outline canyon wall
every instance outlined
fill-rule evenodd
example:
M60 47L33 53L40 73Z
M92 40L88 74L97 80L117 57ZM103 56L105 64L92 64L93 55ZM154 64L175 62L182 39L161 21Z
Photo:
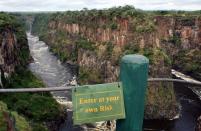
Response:
M158 16L135 10L131 7L121 7L119 8L104 10L88 10L50 14L42 14L36 15L33 24L33 33L36 34L50 46L52 51L61 58L63 62L73 63L79 65L79 74L78 76L80 84L92 84L118 81L119 69L119 63L122 56L128 54L142 54L149 58L150 64L149 77L171 77L171 70L172 66L186 72L190 72L197 77L194 70L199 70L200 55L191 55L200 51L200 47L201 27L200 29L201 19L199 16ZM149 87L147 91L147 96L145 118L150 119L169 119L174 117L178 112L178 104L175 97L172 83L166 83L149 83ZM189 55L184 54L183 58L178 57L184 52L192 52L190 57L196 57L194 63L195 67L188 67L188 70L184 70L184 68L188 62L184 62L184 59L189 60Z
M1 88L10 88L11 83L13 82L11 77L16 73L19 68L24 69L27 65L29 63L30 57L28 44L25 31L23 29L22 25L16 21L15 17L8 14L0 12L0 84ZM30 131L32 130L30 125L28 121L24 118L24 115L18 114L18 112L13 110L9 108L8 107L6 103L10 104L8 98L12 98L12 94L9 94L7 97L6 94L1 94L0 97L0 130L15 130L26 131ZM15 95L15 104L17 101L17 95ZM13 103L12 106L14 106Z
M23 35L24 38L24 41L20 41L20 39L17 39L16 34L10 29L5 29L5 30L1 32L0 37L0 41L1 45L0 48L0 65L1 65L4 72L5 73L11 74L12 73L15 71L15 67L23 65L22 66L26 65L25 64L24 61L29 62L25 60L23 60L18 56L22 56L21 51L26 50L27 50L27 53L28 53L29 50L28 45L27 43L23 45L20 43L25 42L27 42L26 37L26 33L24 37ZM30 54L22 54L24 55L28 55Z
M59 130L60 126L64 121L65 117L66 117L64 109L52 96L50 93L4 93L0 95L0 130L8 130L31 131L45 131L49 130L51 131L55 131ZM25 28L28 28L24 21L25 19L24 15L17 13L7 14L9 13L0 13L0 75L0 88L40 88L45 86L42 80L35 76L28 68L29 63L32 61L30 54Z
M1 77L9 77L14 73L15 73L16 68L22 68L26 67L29 62L30 58L28 43L25 31L21 28L23 28L20 23L18 23L14 16L9 15L4 13L0 13L0 57L0 61ZM3 83L1 84L5 84L7 83Z

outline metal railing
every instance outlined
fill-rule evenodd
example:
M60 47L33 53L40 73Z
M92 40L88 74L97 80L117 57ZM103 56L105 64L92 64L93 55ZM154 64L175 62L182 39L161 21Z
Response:
M79 86L68 86L66 87L54 87L38 88L12 88L0 89L0 93L15 93L30 92L45 92L58 91L62 91L71 90L73 88L79 88ZM194 85L200 87L201 90L201 82L197 82L182 80L178 79L164 78L150 78L149 77L148 82L176 82L185 84Z

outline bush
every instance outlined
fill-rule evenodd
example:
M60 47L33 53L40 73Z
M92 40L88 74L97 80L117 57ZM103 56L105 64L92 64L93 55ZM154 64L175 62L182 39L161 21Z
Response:
M49 121L56 120L62 117L62 110L63 110L53 97L48 93L35 94L31 93L14 93L12 94L4 94L0 95L0 100L1 100L6 103L7 103L9 109L16 111L21 115L26 116L27 120L32 121L33 125L36 123L41 124ZM23 70L21 69L17 71L17 73L12 75L10 79L11 79L10 87L20 88L25 87L44 87L44 86L43 82L36 77L28 70ZM38 129L41 127L41 130L46 129L46 127L37 126L38 127L33 129ZM19 124L19 128L23 128L20 126ZM21 118L18 119L22 120ZM15 112L14 115L16 114Z
M82 38L78 40L77 39L76 43L78 50L80 48L93 51L94 49L95 51L95 43L89 41L85 39Z
M138 44L134 43L129 43L125 45L124 50L124 55L130 54L134 54L139 53L140 49Z
M169 42L173 43L174 44L179 47L181 44L181 40L180 36L174 34L173 36L169 38Z
M28 122L27 122L25 118L17 114L19 113L16 112L11 112L11 115L15 118L16 126L15 125L16 130L23 131L32 131L30 126Z
M112 23L110 26L110 27L112 30L116 30L118 27L117 23Z
M32 131L48 131L47 127L44 126L44 125L36 123L36 124L31 125L33 126L33 127Z
M78 81L81 85L86 84L99 84L104 82L103 77L98 69L90 69L86 67L80 67L79 70L79 74Z
M31 128L29 124L25 118L21 116L16 112L15 112L8 110L7 105L1 101L0 102L0 131L7 131L7 126L8 122L7 124L6 119L4 116L6 114L8 115L10 120L13 120L14 118L15 122L13 126L13 128L14 126L16 130L23 131L31 131Z
M106 52L105 50L106 54L106 59L110 59L112 55L114 46L112 42L107 42L106 45Z

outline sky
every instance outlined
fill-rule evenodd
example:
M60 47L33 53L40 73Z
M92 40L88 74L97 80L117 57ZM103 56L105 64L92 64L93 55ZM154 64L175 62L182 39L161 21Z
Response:
M80 10L84 8L93 9L99 9L108 8L116 6L132 5L136 8L146 10L197 10L201 10L201 0L0 0L0 11L10 11L14 12L15 11L57 11L76 10Z

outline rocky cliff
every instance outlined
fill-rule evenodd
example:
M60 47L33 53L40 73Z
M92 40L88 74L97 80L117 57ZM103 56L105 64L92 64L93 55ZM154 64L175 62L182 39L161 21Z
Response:
M12 77L20 67L24 69L29 62L30 57L27 39L26 40L26 35L21 24L12 16L8 14L4 13L0 13L0 84L1 88L7 88L11 85ZM7 98L11 98L12 97L11 93L8 97L6 95L1 93L0 98L0 130L15 130L28 131L32 130L28 122L24 117L20 115L16 112L12 110L8 109L7 105L3 102L2 103L3 99L7 102ZM14 100L17 100L16 96Z
M8 77L13 73L14 73L16 68L24 67L28 64L30 57L28 44L25 32L21 29L23 28L20 23L18 23L14 17L14 16L9 15L4 13L0 13L0 61L1 77ZM6 84L7 83L3 83L0 85L3 86L2 84Z
M0 95L0 131L12 130L27 131L40 131L38 130L45 131L49 130L53 131L58 130L59 126L64 120L64 110L49 93L39 93L35 94L31 93L4 93ZM0 75L0 86L4 88L28 88L33 87L37 88L44 87L44 83L40 79L33 75L31 71L29 71L27 67L30 62L30 55L27 38L26 36L25 27L21 18L15 16L10 14L4 13L0 13Z
M200 52L200 40L201 30L200 26L201 22L200 16L171 16L155 15L145 12L136 10L132 7L126 5L125 7L113 8L106 10L93 10L69 11L64 13L46 14L36 15L33 25L33 33L38 34L42 40L46 41L50 46L52 51L60 57L62 61L67 62L75 63L79 65L79 80L81 84L89 84L118 81L119 71L119 61L122 56L128 54L142 54L148 57L150 61L150 66L149 77L171 77L171 70L172 66L181 70L189 72L196 73L195 70L199 72L200 66L200 55L194 56L195 52ZM174 91L172 87L172 83L150 83L147 93L147 102L145 114L146 118L150 119L167 118L167 119L172 118L178 113L178 105L175 98ZM184 69L185 64L191 65L191 57L196 58L194 62L196 66L191 67L187 70ZM189 54L184 53L181 60L180 55L184 52L193 52Z

